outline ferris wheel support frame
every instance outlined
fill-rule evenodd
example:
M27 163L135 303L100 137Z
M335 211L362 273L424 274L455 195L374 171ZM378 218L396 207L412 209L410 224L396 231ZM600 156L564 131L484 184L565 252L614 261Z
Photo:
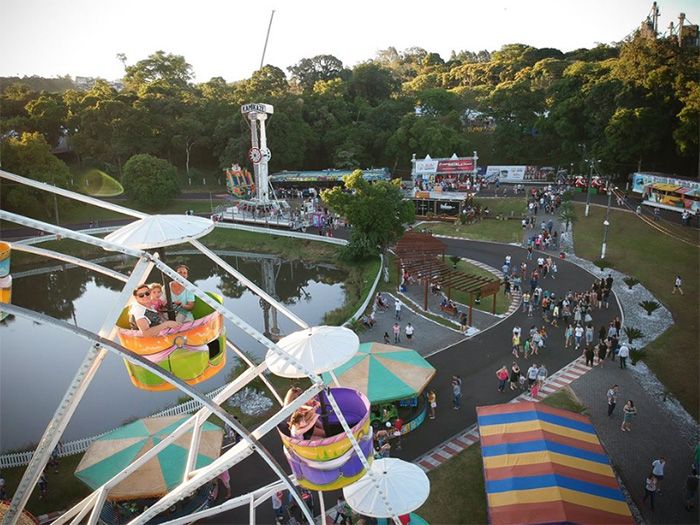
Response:
M286 419L298 408L318 393L322 389L315 383L291 403L283 408L254 431L250 433L228 413L213 401L179 378L143 357L106 338L82 328L34 311L10 304L3 304L3 311L20 316L67 331L91 342L93 347L102 352L110 352L134 364L145 368L162 379L169 382L201 404L200 411L207 410L220 418L239 433L243 439L238 444L207 466L197 470L191 478L174 489L146 511L128 523L134 525L146 522L203 484L213 479L241 459L256 451L269 466L296 499L307 519L313 519L307 507L291 482L288 475L282 470L280 465L257 439ZM107 487L104 485L87 498L105 501L98 492L105 491L106 498ZM79 504L81 513L86 507ZM63 518L63 524L70 518Z
M8 511L3 520L3 525L15 525L43 471L52 452L56 447L72 416L106 355L106 350L91 346L79 367L46 429L21 479L13 497ZM117 301L113 302L108 313L98 331L99 337L106 336L113 337L116 333L116 322L122 310L122 306L129 298L131 294L130 289L144 282L154 263L140 258L135 268L120 295ZM3 304L3 311L12 313L12 309ZM0 210L0 214L8 213Z
M0 210L0 218L101 247L107 250L126 254L149 261L163 273L179 283L255 340L276 354L283 360L289 362L304 376L308 377L312 382L310 389L324 387L321 377L306 367L229 310L207 295L198 287L185 279L165 264L155 255L109 242L103 239ZM143 213L55 187L0 170L0 178L5 178L43 190L70 198L141 218L146 217ZM327 397L339 420L352 447L379 493L388 512L395 524L401 524L382 490L345 418L329 390ZM160 508L173 498L167 495L130 523L134 525L144 523L166 508ZM18 511L24 508L29 495L24 486L23 498L25 503L19 507L12 504L3 522L4 525L14 525L18 517ZM289 486L291 492L308 519L308 509L298 493L290 483L284 472L279 469L281 473L269 463L273 469ZM66 426L55 437L55 442L51 449L42 449L43 467ZM249 435L246 429L237 424L230 424L242 436ZM21 482L20 489L32 465L31 461ZM36 477L34 485L38 479L39 472L35 472ZM122 293L130 292L126 286ZM272 457L268 458L277 465L276 461ZM276 306L280 304L273 300L272 304ZM216 463L230 452L213 462ZM112 336L116 328L112 325ZM50 423L47 433L52 429ZM118 304L126 304L126 300ZM180 497L172 501L178 501Z

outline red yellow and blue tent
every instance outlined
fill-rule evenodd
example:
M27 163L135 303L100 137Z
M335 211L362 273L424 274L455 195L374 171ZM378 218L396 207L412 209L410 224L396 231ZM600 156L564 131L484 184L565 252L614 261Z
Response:
M634 523L630 511L605 452L589 419L582 415L533 402L523 402L480 407L477 411L489 515L491 525L512 524L572 523L619 524Z

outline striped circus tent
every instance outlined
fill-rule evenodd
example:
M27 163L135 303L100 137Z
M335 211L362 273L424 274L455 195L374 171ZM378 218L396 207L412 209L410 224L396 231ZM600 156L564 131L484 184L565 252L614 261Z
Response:
M582 415L533 402L522 402L481 407L477 407L488 509L491 524L539 524L543 523L612 524L634 523L630 511L605 452L589 419Z

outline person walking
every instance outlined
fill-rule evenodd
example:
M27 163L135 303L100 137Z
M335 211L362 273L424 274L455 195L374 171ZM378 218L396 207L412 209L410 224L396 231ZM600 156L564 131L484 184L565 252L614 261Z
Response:
M37 487L38 487L40 492L39 497L40 500L45 498L48 493L48 483L45 472L42 472L37 483Z
M395 301L395 318L396 320L400 320L401 316L401 303L398 298Z
M682 284L682 279L680 275L676 275L674 282L674 287L672 293L674 296L677 291L682 295L683 295Z
M513 362L510 373L510 390L514 390L519 387L519 382L521 371L517 363Z
M573 340L573 336L574 330L572 325L570 324L569 323L565 331L565 348L570 348L568 347L572 346Z
M645 494L643 498L643 503L647 503L646 502L648 498L650 502L650 508L653 513L654 509L654 501L657 490L657 481L653 473L649 473L645 481Z
M579 324L577 324L574 330L575 346L576 351L580 348L583 335L584 335L584 331L583 327Z
M621 426L621 430L627 432L631 432L631 423L633 418L637 415L637 411L632 400L628 400L623 409L623 421Z
M390 342L390 337L388 333L389 332L385 332L383 339L385 344L389 344Z
M433 389L428 392L427 398L430 410L430 419L435 419L435 410L437 406L437 398L436 394Z
M405 334L408 341L410 342L414 333L414 328L410 322L406 324L405 330Z
M585 358L585 365L588 366L593 367L594 365L594 358L595 354L593 349L590 347L586 347L585 350L584 354Z
M284 519L284 492L280 490L273 494L271 499L272 507L276 517L276 524L282 524Z
M536 382L539 369L536 363L533 363L529 368L527 372L528 387L529 386L530 387Z
M392 329L394 337L394 343L396 344L400 343L400 336L401 328L399 323L395 322L392 327Z
M461 377L457 375L453 375L452 379L453 401L453 409L458 411L461 407L461 403L462 391L461 392L462 382Z
M512 336L512 353L515 358L518 358L519 354L518 353L520 346L520 332L518 331L519 332L514 332Z
M506 384L509 378L509 373L505 364L496 372L496 376L499 381L498 390L500 392L504 392Z
M619 388L617 384L611 386L607 392L608 410L608 417L612 416L614 410L616 405L618 393L619 393Z
M626 361L630 354L629 348L628 347L626 343L624 343L619 347L618 351L618 355L621 369L626 369Z
M661 494L661 487L664 476L666 460L663 456L661 456L652 462L652 473L656 479L657 483L657 494Z

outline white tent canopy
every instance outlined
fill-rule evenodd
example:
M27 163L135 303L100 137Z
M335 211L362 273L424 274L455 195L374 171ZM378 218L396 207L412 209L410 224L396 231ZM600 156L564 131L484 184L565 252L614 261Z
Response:
M136 221L121 228L108 235L105 239L113 243L130 248L146 250L180 244L202 237L212 231L215 225L210 219L200 217L184 215L153 215Z
M317 374L330 371L345 363L358 352L360 343L357 335L351 330L345 327L325 326L318 326L300 330L280 339L278 346L302 363L309 370ZM293 378L306 377L304 373L275 353L268 351L266 358L267 365L271 372L280 377Z
M395 515L401 515L408 514L418 508L427 500L430 490L430 483L427 476L420 467L411 463L395 458L376 459L371 466L371 471L381 490L381 494L385 495L390 507L390 511ZM391 518L389 510L376 487L369 473L356 482L343 489L345 499L352 509L360 514L372 517L381 518Z

